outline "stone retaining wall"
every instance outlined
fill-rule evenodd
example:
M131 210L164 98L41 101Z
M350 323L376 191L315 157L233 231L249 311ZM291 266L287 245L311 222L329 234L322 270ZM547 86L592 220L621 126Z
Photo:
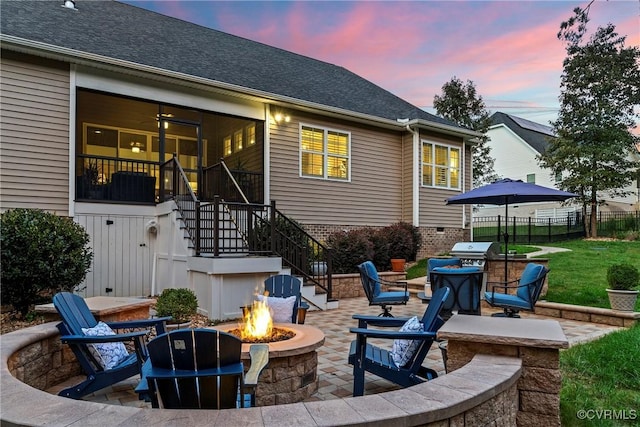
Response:
M53 326L58 322L46 324L54 327L44 329L43 332L32 337L28 336L24 338L31 338L20 351L8 355L7 366L10 373L23 383L40 390L45 390L58 384L69 378L82 374L82 369L75 356L68 345L61 343L57 328ZM3 341L12 334L7 334L2 336ZM36 326L28 329L39 328Z
M439 338L448 340L447 351L447 371L452 372L464 368L477 354L494 355L518 358L522 361L522 374L517 385L519 406L517 416L518 427L560 426L560 394L562 379L559 364L561 348L568 348L568 342L557 320L514 319L455 315L438 332Z
M351 274L336 274L332 275L332 297L338 300L348 298L366 297L359 274L355 273ZM379 272L380 278L386 281L393 282L406 279L406 273L392 272ZM324 282L321 278L320 283Z
M637 323L640 323L640 312L626 312L613 310L604 308L579 306L574 305L542 301L538 301L535 306L535 313L540 315L568 319L593 323L624 327L631 327Z
M179 424L220 426L239 425L286 425L309 426L325 425L380 426L462 426L515 425L518 402L516 385L520 377L521 361L515 358L478 355L467 365L450 374L442 376L432 381L401 390L360 397L251 408L239 410L176 410L144 409L67 399L40 390L78 373L70 365L68 358L74 356L59 343L59 337L54 323L48 323L3 335L0 344L0 421L3 426L86 425L174 425Z

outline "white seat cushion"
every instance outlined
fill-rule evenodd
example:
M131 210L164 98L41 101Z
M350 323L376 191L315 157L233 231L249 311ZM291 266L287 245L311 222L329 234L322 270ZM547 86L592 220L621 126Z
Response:
M391 354L393 360L399 368L403 366L412 358L420 343L420 340L414 340L396 339L393 344ZM400 332L420 332L424 331L423 324L418 320L417 316L413 316L401 327Z
M100 365L106 370L111 369L119 364L129 356L125 346L122 342L114 342L110 343L89 344L89 349ZM106 323L99 321L95 327L89 328L81 328L85 336L105 336L116 335L115 333Z
M296 300L296 296L286 297L288 298L274 297L266 297L262 295L258 295L257 297L259 301L265 301L270 310L273 322L278 323L291 323L292 319L293 310Z

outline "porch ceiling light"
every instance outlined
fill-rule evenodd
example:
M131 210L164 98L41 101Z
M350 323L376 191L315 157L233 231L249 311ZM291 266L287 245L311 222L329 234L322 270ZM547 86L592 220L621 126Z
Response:
M144 151L144 144L139 142L131 142L131 151L134 153L139 153Z
M277 123L286 122L290 122L290 116L282 113L276 113L274 116L274 118Z
M173 118L174 116L174 114L170 113L163 113L162 115L158 114L156 116L156 120L158 123L158 129L160 126L160 118ZM165 130L169 128L169 123L168 121L164 121L164 128Z

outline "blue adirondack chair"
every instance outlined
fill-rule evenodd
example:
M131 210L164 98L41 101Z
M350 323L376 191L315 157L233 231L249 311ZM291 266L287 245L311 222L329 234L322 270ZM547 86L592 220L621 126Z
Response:
M348 363L353 365L354 385L353 396L362 396L364 392L364 385L365 371L376 375L404 387L412 386L437 377L437 373L433 370L422 366L423 361L436 337L436 332L444 323L439 314L450 292L449 288L445 287L435 292L420 321L423 326L423 331L415 332L404 332L375 329L367 329L368 325L379 327L392 327L399 328L404 325L408 318L396 318L354 315L353 318L358 320L358 328L351 328L350 332L357 334L357 338L351 343ZM367 343L367 338L380 338L392 340L418 340L418 345L411 357L401 367L396 364L390 351Z
M374 264L370 261L366 261L358 265L361 280L366 296L369 301L369 305L380 305L383 311L379 316L386 317L393 317L390 312L393 305L405 305L409 299L409 293L407 289L407 282L391 282L380 279ZM397 287L404 286L404 291L390 291L382 292L382 285Z
M298 323L303 324L305 319L306 311L309 307L308 303L301 301L301 287L302 283L300 279L291 275L275 275L269 277L264 281L265 289L271 297L288 298L286 297L296 296L296 300L293 307L291 323ZM302 312L298 312L301 307Z
M142 367L141 381L135 390L143 397L150 396L153 408L178 409L222 409L255 406L255 389L259 375L268 362L268 344L254 344L250 346L251 367L245 375L241 357L242 342L236 337L227 333L211 329L180 329L159 336L148 343L149 357Z
M53 298L53 303L62 320L57 326L61 335L60 340L70 347L87 377L85 381L60 391L58 395L75 399L79 399L86 395L119 382L140 373L140 368L147 355L145 338L149 328L155 327L157 335L165 332L165 323L171 317L115 322L106 322L109 327L114 330L123 329L148 329L139 331L103 336L86 336L82 329L96 328L98 323L82 297L68 292L57 293ZM102 366L95 351L90 348L91 344L119 343L133 342L135 350L115 366L108 369Z
M503 313L497 313L492 316L520 317L517 313L522 310L533 311L542 290L546 276L549 270L543 265L535 263L527 263L519 280L501 283L488 282L485 294L485 299L491 306L503 308ZM515 290L515 294L509 294L509 289ZM502 292L495 292L499 290Z

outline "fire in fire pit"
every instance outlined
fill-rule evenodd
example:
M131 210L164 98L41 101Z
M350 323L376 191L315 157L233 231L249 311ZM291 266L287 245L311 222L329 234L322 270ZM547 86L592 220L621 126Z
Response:
M296 335L293 331L280 328L274 327L269 308L265 301L256 301L243 312L243 323L239 328L230 330L229 333L233 334L246 343L267 343L281 341L289 339Z

